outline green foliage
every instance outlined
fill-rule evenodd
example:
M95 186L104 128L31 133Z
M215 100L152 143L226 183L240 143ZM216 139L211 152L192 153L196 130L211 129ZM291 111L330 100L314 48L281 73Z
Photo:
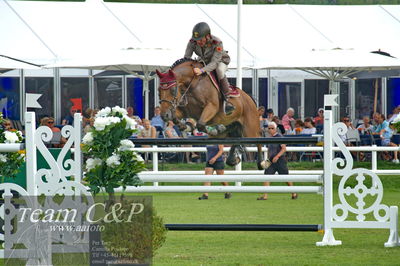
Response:
M145 206L142 212L134 215L131 222L115 223L103 223L105 229L102 233L102 238L108 251L116 257L135 261L135 263L149 263L149 259L153 257L156 250L160 248L165 241L167 231L164 225L163 219L156 214L154 208L149 208L151 203L145 202L146 198L143 198L142 202ZM131 205L133 200L121 200L122 210L126 210L123 214L119 216L119 219L125 220L129 219ZM135 205L139 202L139 201L134 200Z
M21 167L25 160L25 154L24 150L19 152L14 152L0 153L0 172L1 182L4 182L5 177L14 178L19 172ZM6 131L2 126L4 121L2 113L0 111L0 143L21 143L23 140L21 132L14 130L10 130Z
M110 195L114 193L114 189L121 186L125 189L128 186L137 186L143 184L138 177L138 173L145 169L143 159L136 153L132 149L134 146L132 142L127 139L135 132L134 128L135 124L134 120L126 116L126 110L117 106L112 109L108 107L101 110L96 117L93 128L84 136L82 150L87 158L86 165L85 181L87 181L91 190L95 195L103 189Z

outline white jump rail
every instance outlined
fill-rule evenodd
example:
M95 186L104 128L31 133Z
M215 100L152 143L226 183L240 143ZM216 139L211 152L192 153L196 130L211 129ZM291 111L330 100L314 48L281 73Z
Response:
M114 191L118 192L122 192L122 191L134 193L159 193L164 192L174 193L181 192L179 193L210 192L227 192L254 193L322 193L323 189L322 186L156 186L158 187L150 186L133 187L129 186L124 191L122 188L118 188Z
M141 175L140 173L139 178L144 182L243 182L267 182L265 181L274 182L309 182L322 183L322 175L228 175L195 175L197 174L191 175Z

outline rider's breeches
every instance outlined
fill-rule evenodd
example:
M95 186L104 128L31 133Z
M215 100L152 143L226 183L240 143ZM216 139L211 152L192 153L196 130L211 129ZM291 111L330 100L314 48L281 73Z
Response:
M216 73L219 81L225 77L225 74L228 68L228 65L224 64L226 63L221 62L219 63L218 64L218 65L216 69Z

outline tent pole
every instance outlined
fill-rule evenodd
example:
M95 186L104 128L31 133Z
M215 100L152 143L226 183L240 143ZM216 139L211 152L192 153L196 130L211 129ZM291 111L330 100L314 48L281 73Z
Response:
M241 89L242 89L242 73L241 54L241 48L242 44L241 37L241 16L242 0L238 0L237 3L237 73L236 86Z
M375 81L375 87L374 102L373 111L375 114L377 110L377 106L378 90L378 78L376 78Z

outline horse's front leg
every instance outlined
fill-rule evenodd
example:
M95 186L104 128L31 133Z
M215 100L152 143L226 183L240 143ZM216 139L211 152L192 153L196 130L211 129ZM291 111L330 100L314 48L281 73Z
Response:
M205 127L208 122L217 114L218 110L218 105L217 105L213 103L208 103L203 110L203 111L198 122L197 121L197 126L198 130L203 132L207 132Z

